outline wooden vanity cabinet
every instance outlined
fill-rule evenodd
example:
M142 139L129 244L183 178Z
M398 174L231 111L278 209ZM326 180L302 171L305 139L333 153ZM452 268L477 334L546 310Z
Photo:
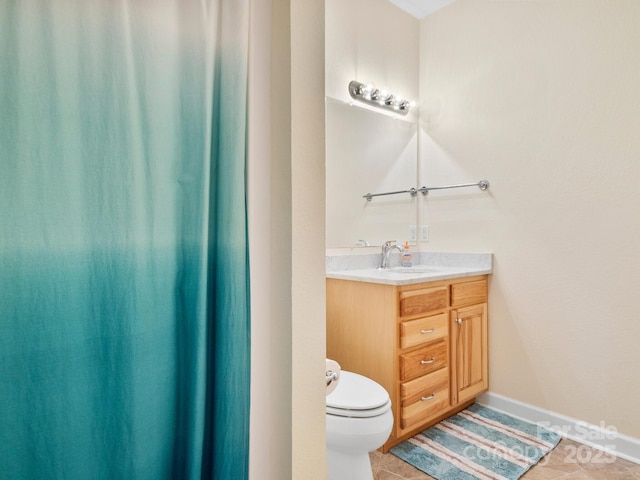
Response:
M376 381L388 391L392 401L394 424L390 438L381 449L386 452L396 444L472 403L477 395L488 389L487 334L487 275L399 286L327 278L327 357L337 360L343 369L362 374Z

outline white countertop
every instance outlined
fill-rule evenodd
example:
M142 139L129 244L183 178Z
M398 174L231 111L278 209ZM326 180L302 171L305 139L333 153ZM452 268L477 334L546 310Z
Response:
M414 268L395 267L388 269L368 269L327 272L326 277L330 278L381 284L398 285L404 285L441 280L493 273L491 268L485 268L437 266L430 267L430 266L421 265Z
M361 266L363 262L363 257L354 260L354 256L345 256L341 258L334 257L328 260L328 265L334 265L338 268L327 269L326 277L329 278L392 285L408 285L418 283L488 274L492 274L492 254L433 254L429 253L420 258L423 262L415 264L411 267L404 267L398 266L386 269L381 269L371 266L364 268L348 269L349 264Z

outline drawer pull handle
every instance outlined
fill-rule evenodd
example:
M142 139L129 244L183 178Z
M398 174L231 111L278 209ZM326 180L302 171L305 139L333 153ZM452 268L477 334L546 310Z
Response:
M421 330L420 333L423 334L430 334L435 332L435 328L432 328L428 330Z
M421 401L429 401L434 399L435 397L435 392L434 392L428 397L421 397Z
M458 318L454 321L457 322L455 323L462 324L462 322L463 322L461 318Z
M421 365L425 365L432 364L435 362L435 357L433 357L429 360L421 360Z

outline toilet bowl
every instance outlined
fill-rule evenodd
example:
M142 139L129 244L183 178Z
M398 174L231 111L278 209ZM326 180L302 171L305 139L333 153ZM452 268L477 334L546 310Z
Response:
M340 374L340 379L334 391L326 396L326 433L328 480L373 480L369 454L384 444L391 432L393 421L390 398L386 390L374 381L361 375L343 370Z

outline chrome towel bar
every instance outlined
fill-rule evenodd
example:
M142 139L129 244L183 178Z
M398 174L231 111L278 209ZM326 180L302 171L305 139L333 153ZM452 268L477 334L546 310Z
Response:
M488 180L484 179L476 183L469 183L432 187L428 187L424 186L417 189L413 188L406 190L372 194L371 192L361 196L369 201L371 201L373 197L399 194L404 193L408 193L412 196L416 196L418 192L422 193L425 197L430 190L437 190L457 188L470 187L476 186L480 188L480 190L484 191L488 189L490 184L489 184Z

